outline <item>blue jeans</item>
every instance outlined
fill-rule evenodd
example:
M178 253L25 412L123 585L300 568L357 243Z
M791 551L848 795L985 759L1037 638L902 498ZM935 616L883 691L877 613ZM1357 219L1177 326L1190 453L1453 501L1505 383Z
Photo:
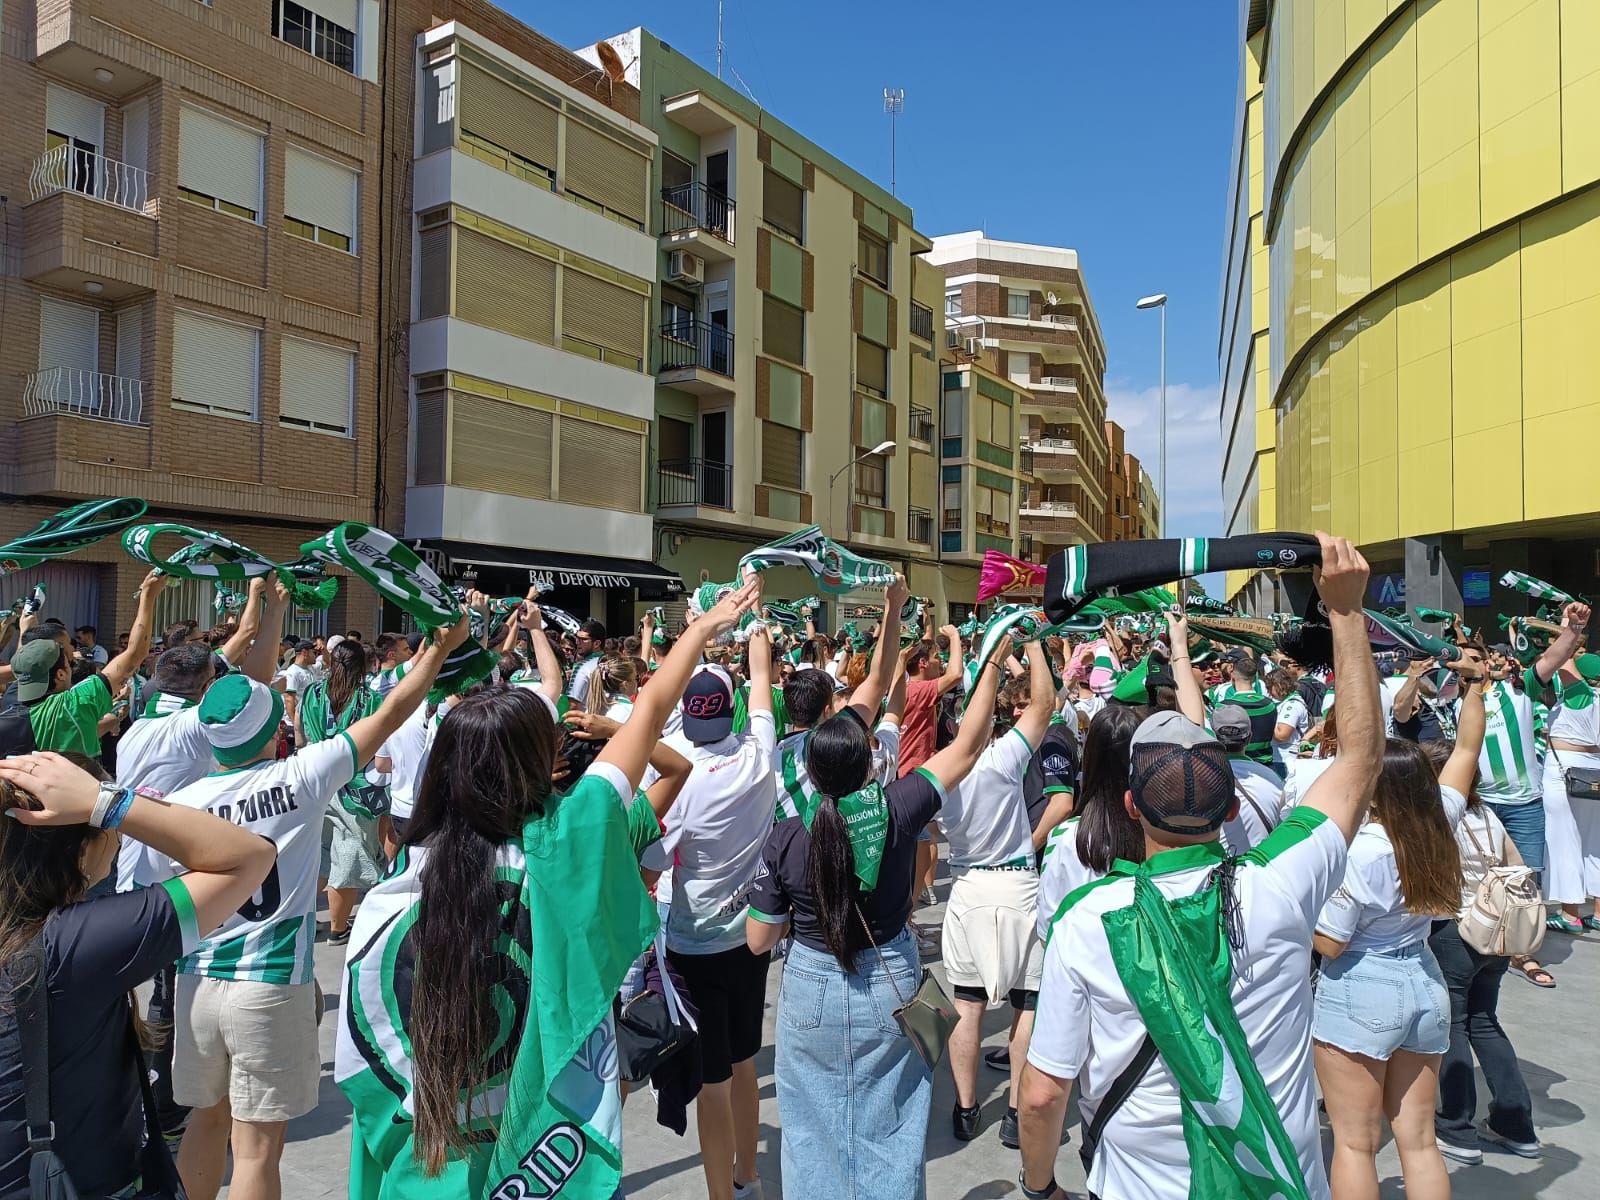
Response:
M1541 797L1526 804L1506 804L1485 800L1484 805L1500 819L1527 866L1541 879L1545 866L1545 812Z
M892 979L870 947L856 957L856 974L847 976L833 957L795 941L785 963L779 1003L775 1073L782 1131L782 1172L786 1195L806 1193L844 1200L925 1200L925 1146L932 1091L931 1075L892 1015L919 985L920 965L915 944L908 930L880 947Z

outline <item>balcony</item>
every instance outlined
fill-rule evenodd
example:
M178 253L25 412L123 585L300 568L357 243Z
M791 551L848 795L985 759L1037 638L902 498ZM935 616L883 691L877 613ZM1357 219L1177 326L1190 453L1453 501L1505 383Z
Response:
M54 367L31 373L25 377L23 396L23 416L70 415L131 426L143 426L149 423L143 400L143 384L142 380L68 367Z
M1068 393L1076 395L1079 391L1076 379L1070 376L1047 376L1027 384L1029 389L1035 391L1057 392Z
M695 458L659 462L656 474L656 508L711 508L731 511L733 507L733 467L729 464Z
M146 170L93 153L62 144L51 149L35 161L29 180L31 200L37 200L62 191L69 191L136 213L143 213L149 197L149 178Z
M698 395L732 396L734 392L734 339L728 329L698 320L685 320L662 326L658 331L659 364L658 383Z
M155 77L134 64L146 62L145 46L176 44L164 36L172 31L148 27L163 20L163 16L141 13L140 36L130 36L122 26L125 4L108 0L35 0L33 6L33 59L41 65L47 65L50 73L70 82L119 99L133 94L155 81Z
M140 168L64 145L53 148L35 161L29 174L29 201L22 210L21 269L22 278L70 292L90 291L108 301L123 300L152 291L158 283L155 206L150 176Z
M732 261L735 238L735 202L725 194L699 182L664 189L661 194L662 205L661 248L667 250L681 249L692 251L711 261Z
M909 434L911 441L924 444L931 448L934 437L934 422L932 410L912 405L910 409Z
M909 320L909 328L912 335L931 342L934 335L934 317L933 310L927 306L913 302L910 309Z
M908 510L907 535L910 542L931 547L934 543L934 528L933 515L926 509L912 508Z
M1027 499L1020 506L1021 533L1035 535L1035 542L1054 544L1095 542L1101 540L1086 519L1080 515L1076 504L1070 501Z

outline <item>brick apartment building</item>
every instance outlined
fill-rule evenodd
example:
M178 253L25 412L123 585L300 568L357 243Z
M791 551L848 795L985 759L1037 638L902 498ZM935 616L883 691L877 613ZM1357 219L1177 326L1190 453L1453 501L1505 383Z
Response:
M1124 450L1124 430L1116 422L1106 421L1104 426L1107 451L1104 485L1106 500L1103 541L1138 540L1147 536L1141 510L1143 502L1142 487L1144 476L1138 458Z

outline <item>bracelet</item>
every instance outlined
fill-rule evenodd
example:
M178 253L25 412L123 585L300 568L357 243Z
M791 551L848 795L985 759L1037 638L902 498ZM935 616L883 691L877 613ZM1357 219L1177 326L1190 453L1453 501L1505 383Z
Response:
M1019 1171L1018 1182L1025 1200L1049 1200L1060 1188L1053 1173L1045 1189L1036 1191L1028 1187L1026 1181L1026 1170Z
M91 826L104 830L112 830L119 827L131 806L134 796L133 788L120 788L113 784L102 784L94 807L88 821Z
M121 826L135 798L135 791L131 788L123 788L119 794L118 798L107 815L104 827L107 830L116 830Z

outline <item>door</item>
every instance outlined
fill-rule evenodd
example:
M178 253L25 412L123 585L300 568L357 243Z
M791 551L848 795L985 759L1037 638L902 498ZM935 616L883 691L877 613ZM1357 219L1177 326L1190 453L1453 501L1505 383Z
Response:
M731 359L732 345L729 334L730 326L729 291L727 280L707 285L705 296L709 329L706 335L706 344L702 365L717 373L731 378L734 372Z
M53 84L48 84L46 98L47 150L63 146L68 147L60 163L56 181L68 188L93 195L97 189L97 161L104 139L104 107L99 101Z
M702 454L700 502L705 505L727 509L731 507L731 470L728 464L727 441L729 413L725 410L701 414L701 440Z
M706 159L705 180L707 191L705 220L707 229L725 238L729 235L729 155L725 151L708 155Z

